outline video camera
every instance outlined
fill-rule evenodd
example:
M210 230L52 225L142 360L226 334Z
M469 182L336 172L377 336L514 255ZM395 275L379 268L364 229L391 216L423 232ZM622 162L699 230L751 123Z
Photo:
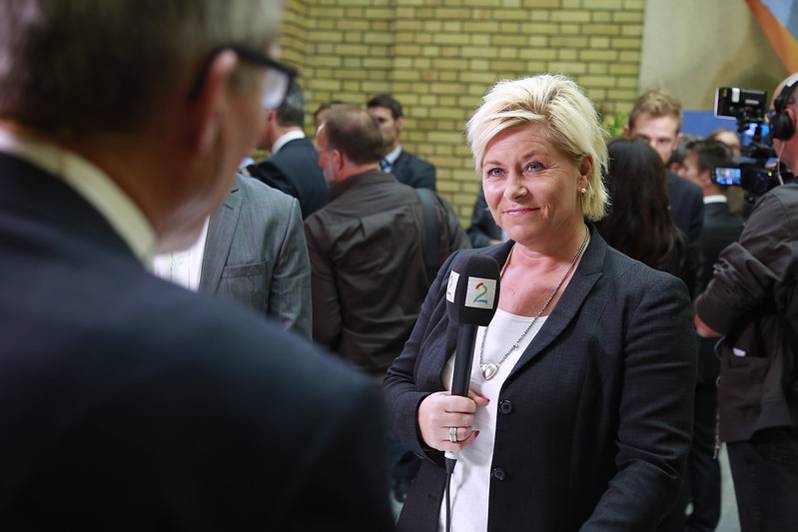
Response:
M762 195L781 183L778 175L788 178L793 177L784 165L779 170L775 151L772 146L767 116L767 91L729 87L721 87L717 89L715 101L715 117L736 120L738 133L744 140L741 150L741 158L735 159L732 167L716 168L713 177L714 182L721 185L733 185L742 187L746 193L746 200L752 204Z

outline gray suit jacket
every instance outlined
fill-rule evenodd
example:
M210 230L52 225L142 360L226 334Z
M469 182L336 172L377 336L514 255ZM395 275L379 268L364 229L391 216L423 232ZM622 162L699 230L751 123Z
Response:
M237 176L234 184L223 205L210 221L205 247L199 289L244 304L277 320L284 326L310 338L312 330L311 318L310 267L299 204L297 200L252 178Z

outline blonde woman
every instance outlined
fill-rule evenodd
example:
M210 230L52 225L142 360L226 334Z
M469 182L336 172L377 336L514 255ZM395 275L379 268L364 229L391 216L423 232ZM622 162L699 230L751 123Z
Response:
M460 452L451 482L451 530L455 532L494 530L564 532L584 530L653 531L676 499L689 446L696 353L689 298L683 283L671 275L654 270L610 248L591 225L604 215L608 195L601 177L608 156L603 133L593 106L574 82L560 75L541 76L497 83L468 123L468 135L489 210L511 240L473 252L495 257L501 268L501 287L497 313L488 327L480 328L476 336L470 398L449 395L455 334L446 317L445 292L452 259L443 266L428 294L409 342L388 372L385 383L395 433L408 448L425 457L398 524L399 531L430 532L446 529L444 450Z

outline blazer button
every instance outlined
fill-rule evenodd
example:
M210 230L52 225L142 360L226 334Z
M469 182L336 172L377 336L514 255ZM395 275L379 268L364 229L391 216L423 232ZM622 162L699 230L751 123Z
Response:
M502 468L496 467L497 468L493 468L491 473L493 478L497 480L502 481L506 478L505 472Z
M503 414L510 414L513 410L513 406L510 400L502 400L499 404L499 411Z

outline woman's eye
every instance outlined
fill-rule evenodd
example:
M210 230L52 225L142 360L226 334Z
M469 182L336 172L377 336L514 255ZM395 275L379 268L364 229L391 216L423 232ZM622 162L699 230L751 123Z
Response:
M503 169L499 168L492 168L487 171L487 175L490 177L501 177L503 174Z
M542 169L545 167L539 162L530 162L525 165L525 171L537 171Z

